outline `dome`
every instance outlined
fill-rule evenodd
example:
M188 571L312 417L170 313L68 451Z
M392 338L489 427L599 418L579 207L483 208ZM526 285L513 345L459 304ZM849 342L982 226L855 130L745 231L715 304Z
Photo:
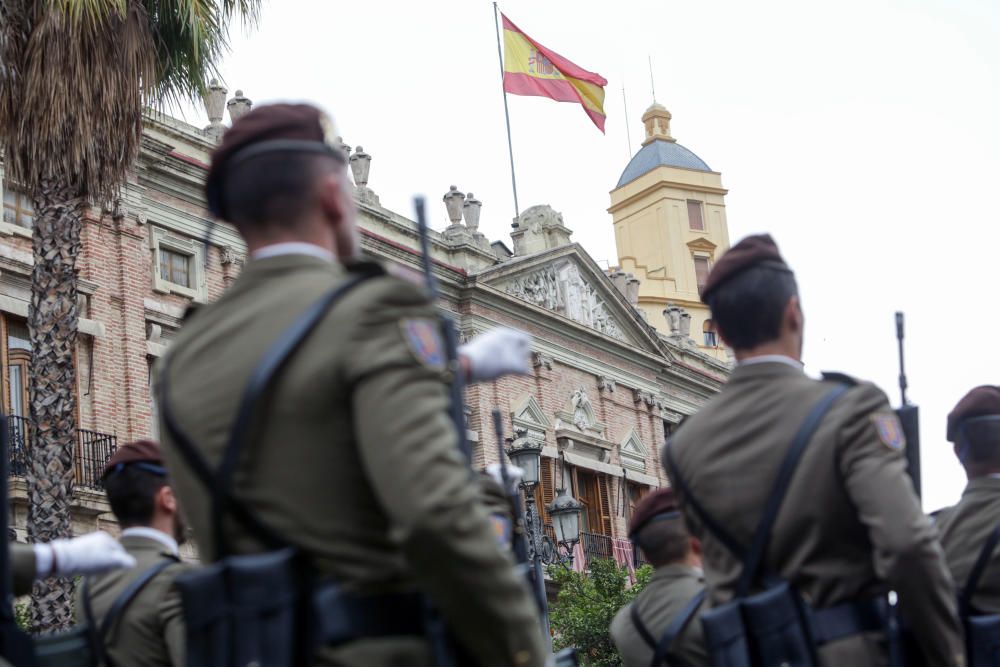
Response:
M621 187L660 166L667 166L707 172L712 171L706 163L690 150L674 141L656 139L644 145L641 149L630 161L621 175L616 187Z

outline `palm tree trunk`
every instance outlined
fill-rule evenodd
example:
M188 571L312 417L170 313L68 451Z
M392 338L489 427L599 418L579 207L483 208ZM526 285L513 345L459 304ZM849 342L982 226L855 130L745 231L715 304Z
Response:
M34 435L28 471L28 536L31 541L46 541L70 535L75 452L77 439L74 353L78 324L76 259L81 249L81 221L86 199L65 183L47 179L36 193L33 245L32 295L28 321L32 351L29 384L30 413ZM50 579L36 583L33 593L32 623L36 632L68 628L73 622L73 581Z

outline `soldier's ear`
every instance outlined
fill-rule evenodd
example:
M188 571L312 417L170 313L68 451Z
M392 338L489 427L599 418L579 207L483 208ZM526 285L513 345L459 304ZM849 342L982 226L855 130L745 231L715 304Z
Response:
M155 499L158 508L172 514L176 514L178 507L176 497L169 485L165 485L157 491Z
M317 181L317 199L325 217L335 225L342 224L349 216L349 208L353 203L349 186L346 182L346 174L338 170L324 173Z
M804 317L798 295L792 295L785 307L784 318L785 327L791 331L797 333L801 333L804 328Z

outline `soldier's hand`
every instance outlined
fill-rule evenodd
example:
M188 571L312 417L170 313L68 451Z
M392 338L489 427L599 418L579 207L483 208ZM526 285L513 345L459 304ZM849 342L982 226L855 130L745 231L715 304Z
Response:
M136 564L135 559L127 553L119 542L106 532L97 531L82 536L68 539L58 539L51 542L35 544L36 566L39 579L52 575L67 576L94 574L108 570L132 567Z
M464 359L468 382L475 382L492 380L508 374L528 374L530 370L531 335L504 326L479 335L458 349L458 353Z

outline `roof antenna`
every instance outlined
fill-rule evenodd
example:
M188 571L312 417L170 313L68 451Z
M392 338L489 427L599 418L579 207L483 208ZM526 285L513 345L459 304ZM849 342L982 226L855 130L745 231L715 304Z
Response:
M652 64L651 55L649 55L648 58L651 86L651 90L654 104L656 103L655 86L653 72L653 68Z
M627 159L631 159L632 156L631 151L631 141L629 125L629 117L627 109L627 102L624 81L624 76L622 88L624 113L625 126L627 137Z

